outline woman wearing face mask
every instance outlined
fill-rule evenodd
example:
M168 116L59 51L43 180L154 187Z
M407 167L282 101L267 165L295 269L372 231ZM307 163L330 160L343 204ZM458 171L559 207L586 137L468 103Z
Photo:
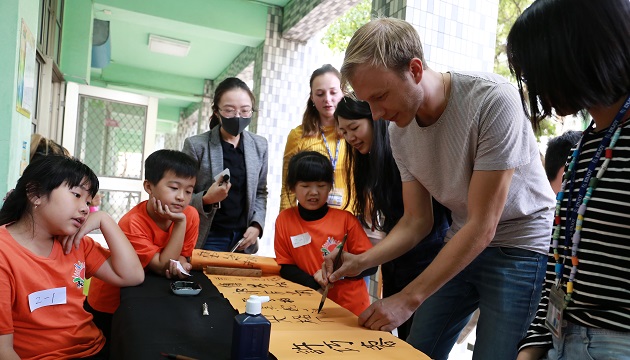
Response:
M403 215L402 184L400 174L391 152L387 122L383 120L374 121L368 103L346 96L338 103L335 115L339 129L350 147L346 154L345 169L348 178L354 178L353 184L348 184L346 193L354 195L354 202L349 204L349 210L356 214L368 234L379 232L389 233ZM383 282L383 297L387 297L399 292L413 280L426 268L441 249L450 221L450 211L433 199L433 227L430 233L413 248L401 256L381 266ZM410 331L413 316L398 328L398 337L405 340Z
M199 162L200 168L191 203L198 210L200 217L199 235L196 248L218 251L230 251L235 247L237 252L255 253L259 249L257 240L262 234L266 216L268 156L267 139L244 130L250 123L254 110L255 100L252 92L242 80L232 77L224 80L216 87L212 108L213 112L209 131L186 139L182 151L190 155ZM229 169L229 178L220 175L225 169Z
M334 184L328 198L328 205L333 207L342 208L347 199L344 195L346 181L344 175L342 162L345 156L346 146L335 125L334 114L337 104L343 96L340 87L340 73L329 63L313 71L310 80L310 93L302 120L302 124L291 130L286 143L284 154L282 184L286 183L287 172L290 159L300 151L318 151L330 159L334 169ZM281 191L280 212L296 204L295 196L291 194L284 187Z

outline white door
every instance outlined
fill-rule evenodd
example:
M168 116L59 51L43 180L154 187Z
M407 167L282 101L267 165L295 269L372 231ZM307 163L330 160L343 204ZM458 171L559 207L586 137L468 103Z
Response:
M89 166L99 178L100 188L99 192L103 195L100 208L108 213L117 221L134 206L141 201L147 199L148 195L143 191L144 161L149 154L154 151L158 99L150 97L108 89L67 82L62 144L73 155Z

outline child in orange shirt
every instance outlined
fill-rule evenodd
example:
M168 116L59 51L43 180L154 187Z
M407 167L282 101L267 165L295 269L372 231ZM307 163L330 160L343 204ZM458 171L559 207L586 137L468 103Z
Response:
M177 260L188 273L192 268L189 259L197 239L199 228L199 216L197 211L189 205L192 195L198 170L197 161L181 151L163 149L153 153L145 160L145 175L144 188L149 195L149 200L139 203L120 219L119 225L135 249L143 267L168 278L182 279L188 277L177 269L177 263L171 260ZM86 307L94 316L95 322L109 340L113 314L120 304L120 289L94 278L90 285Z
M77 160L68 157L49 155L35 160L28 166L0 210L0 303L0 359L67 358L105 358L102 353L105 342L103 335L92 321L92 316L83 309L83 286L86 278L93 277L117 286L134 286L144 281L144 273L135 251L121 230L110 216L102 212L89 213L89 204L98 189L98 179L91 169ZM96 229L101 229L110 250L105 249L84 234Z
M275 239L274 244L277 263L281 265L281 276L296 283L312 288L321 292L324 285L321 270L324 257L335 249L347 233L347 239L344 251L356 254L364 252L372 246L360 223L350 212L329 207L327 203L333 184L333 168L330 160L319 152L305 151L294 155L290 161L285 185L289 191L295 194L299 204L281 212L276 221ZM328 297L343 307L358 315L366 309L370 303L364 276L374 273L377 269L373 268L356 277L336 281L334 287L329 289Z

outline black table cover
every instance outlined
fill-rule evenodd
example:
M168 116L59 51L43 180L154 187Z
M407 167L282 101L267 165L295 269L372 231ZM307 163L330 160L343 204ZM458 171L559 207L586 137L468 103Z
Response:
M178 354L197 359L230 359L232 329L234 318L237 312L203 273L198 271L193 271L190 280L200 283L203 290L196 296L180 296L173 293L170 288L171 280L147 272L144 283L138 286L121 289L121 303L113 317L111 347L111 359L127 359L142 360L165 359L160 353ZM207 303L209 315L202 316L202 303Z

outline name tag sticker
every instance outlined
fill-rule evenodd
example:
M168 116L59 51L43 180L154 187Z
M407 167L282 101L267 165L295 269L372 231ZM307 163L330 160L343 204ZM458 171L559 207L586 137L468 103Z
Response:
M55 305L66 304L66 287L60 287L58 288L48 289L35 292L28 295L30 311L32 312L37 309L42 307Z
M292 236L291 237L292 244L294 248L297 248L308 244L311 243L311 238L310 234L306 233L303 233L303 234Z

